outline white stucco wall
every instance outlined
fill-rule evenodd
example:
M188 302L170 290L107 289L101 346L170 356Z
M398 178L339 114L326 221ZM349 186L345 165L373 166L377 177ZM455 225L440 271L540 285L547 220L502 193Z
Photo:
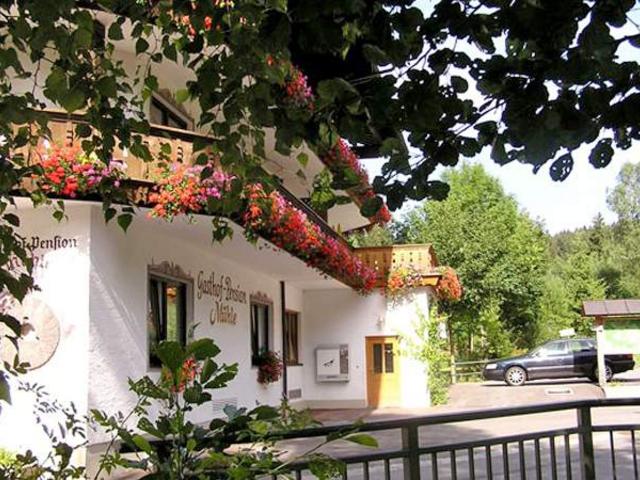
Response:
M39 291L31 294L49 306L59 324L60 338L54 354L47 363L25 375L12 379L12 406L1 405L0 424L0 447L16 452L24 452L28 447L42 458L50 451L50 441L36 421L33 411L35 397L32 393L18 391L19 383L42 385L50 398L63 406L74 404L80 417L86 415L88 404L87 399L89 370L88 366L89 316L89 211L84 206L69 206L66 211L68 218L60 223L53 219L51 210L46 208L35 209L27 207L19 209L18 213L22 224L19 230L29 245L37 245L33 252L37 262L34 274ZM51 427L64 420L64 416L52 414L42 416L43 423ZM53 248L40 246L57 237ZM69 246L63 248L65 241Z
M127 391L126 379L146 375L157 376L157 371L147 368L148 356L146 322L147 310L147 265L167 261L180 266L197 283L198 271L204 271L207 276L213 271L217 278L221 275L230 276L247 294L247 304L233 303L239 318L236 325L209 323L209 315L213 306L211 297L194 295L193 322L198 324L194 337L211 337L223 349L218 359L224 363L239 363L239 374L227 388L213 392L214 399L223 402L236 402L240 406L252 407L259 403L278 404L283 388L279 381L266 387L256 383L257 370L251 366L249 295L258 292L265 294L273 301L271 348L281 352L282 331L279 280L230 262L216 254L217 245L188 243L184 237L161 234L157 231L159 221L139 217L134 221L126 234L114 224L106 225L98 208L92 211L91 287L90 308L91 316L89 392L89 404L91 408L128 412L132 405L133 397ZM219 414L209 404L193 411L193 420L204 422ZM292 287L287 287L289 308L301 307L301 294ZM92 433L90 443L105 441L104 436ZM245 241L240 237L229 241Z
M410 293L402 302L393 303L377 292L365 298L353 291L325 290L305 292L304 303L305 318L303 325L304 362L305 366L304 384L305 400L307 405L314 408L356 408L367 406L365 342L367 336L399 335L412 337L414 323L417 319L417 309L429 315L429 293L427 287ZM317 382L315 375L315 349L319 346L336 345L349 344L349 356L350 378L348 382ZM400 358L401 375L402 407L425 406L429 404L426 376L424 364L403 354Z

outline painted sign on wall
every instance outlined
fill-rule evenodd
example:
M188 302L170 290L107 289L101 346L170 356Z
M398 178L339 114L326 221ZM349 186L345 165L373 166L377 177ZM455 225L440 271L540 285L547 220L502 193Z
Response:
M612 319L604 322L603 346L605 354L625 353L640 353L640 319L630 320L618 320Z
M197 279L197 300L201 300L205 295L213 299L213 307L210 311L209 320L212 325L219 324L229 324L234 325L237 323L238 315L234 304L247 304L247 292L241 288L239 284L235 284L231 276L222 274L217 277L214 271L207 275L204 271L199 271Z

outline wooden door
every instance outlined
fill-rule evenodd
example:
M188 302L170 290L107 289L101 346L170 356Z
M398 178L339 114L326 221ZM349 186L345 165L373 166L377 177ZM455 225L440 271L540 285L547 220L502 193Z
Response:
M398 338L395 336L388 336L384 337L366 337L367 393L369 406L374 407L399 406L401 402L400 381L398 346Z

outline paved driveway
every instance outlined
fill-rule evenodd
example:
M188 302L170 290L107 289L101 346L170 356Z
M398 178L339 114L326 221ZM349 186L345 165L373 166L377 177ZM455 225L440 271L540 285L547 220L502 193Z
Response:
M533 381L519 387L511 387L502 382L464 383L453 385L450 389L447 409L462 410L481 408L494 408L536 404L604 398L604 394L598 385L582 379Z

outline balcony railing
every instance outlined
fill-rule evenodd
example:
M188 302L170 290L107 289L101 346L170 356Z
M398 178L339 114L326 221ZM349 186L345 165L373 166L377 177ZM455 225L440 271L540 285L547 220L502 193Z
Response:
M194 153L194 143L210 140L208 136L198 133L165 126L152 125L148 135L143 135L143 142L149 149L153 158L162 159L163 162L193 164L197 155L202 154L201 150ZM125 161L127 165L127 174L136 190L133 194L134 199L142 204L153 183L152 173L161 161L146 162L129 151L116 147L113 153L113 158ZM81 140L75 134L76 125L83 122L82 115L70 115L56 111L48 111L50 118L48 125L51 132L51 142L63 145L79 145ZM282 196L300 210L304 212L310 220L317 224L323 232L341 242L346 243L344 237L336 232L324 219L307 204L294 195L281 184L275 185ZM167 144L169 149L162 149Z
M376 247L357 248L355 251L361 260L377 272L380 286L385 284L391 270L402 267L410 267L427 278L437 278L438 275L435 269L439 265L433 249L429 244L409 244L407 245L399 245Z

